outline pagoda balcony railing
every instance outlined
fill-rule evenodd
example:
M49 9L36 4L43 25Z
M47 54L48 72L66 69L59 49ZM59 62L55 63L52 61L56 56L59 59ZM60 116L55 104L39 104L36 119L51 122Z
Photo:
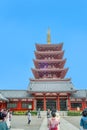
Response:
M38 79L34 78L30 78L30 81L70 81L72 79L70 78L61 78L63 79L59 78L40 78Z
M36 69L36 68L33 70L40 71L62 71L68 69L66 68L46 68Z
M43 63L48 62L48 63L51 62L58 62L56 63L60 62L59 63L66 61L66 57L65 59L54 59L54 57L51 57L49 62L48 59L46 56L45 59L34 59L34 61L40 63L38 62Z
M35 51L36 54L59 54L65 52L63 50L59 51L52 51L46 50L48 51Z
M53 70L57 69L61 69L62 68L54 67L46 67L42 68L39 68L40 70L43 69L43 70L47 69L51 70L49 69L55 69Z

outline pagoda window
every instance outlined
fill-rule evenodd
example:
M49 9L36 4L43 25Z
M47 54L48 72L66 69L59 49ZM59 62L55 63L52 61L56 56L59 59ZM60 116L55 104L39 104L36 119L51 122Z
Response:
M39 77L42 78L43 76L43 74L41 73L39 73Z
M51 68L51 65L48 65L48 68Z
M15 103L7 103L7 107L8 109L13 108L17 108L17 103L13 102Z
M61 63L59 63L59 66L61 66Z
M52 59L54 59L54 56L52 56Z
M54 68L57 68L56 64L55 66L54 64Z
M47 68L47 65L44 65L44 68Z
M60 74L62 73L57 73L57 77L60 78Z
M48 61L49 60L52 58L48 57Z
M57 56L60 58L60 55Z
M54 58L55 59L57 59L55 55Z
M25 108L32 109L32 103L27 103L23 102L22 104L22 108Z
M52 68L55 68L54 64L53 66L52 64Z
M52 60L52 56L50 56L51 58Z
M41 64L39 64L39 68L41 68Z
M82 108L82 103L71 103L71 107L73 108L77 108L78 107Z
M43 78L46 78L47 77L45 73L43 76Z
M43 64L40 64L40 69L44 68Z
M45 60L47 60L47 57L45 57Z
M53 74L53 78L57 78L56 74Z
M52 78L52 74L49 73L47 77L50 78Z
M44 56L41 56L41 59L44 59Z

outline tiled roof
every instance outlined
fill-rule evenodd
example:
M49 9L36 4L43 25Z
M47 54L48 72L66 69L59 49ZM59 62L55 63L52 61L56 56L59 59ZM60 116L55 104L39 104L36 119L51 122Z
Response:
M66 91L70 92L75 91L73 84L69 81L47 81L43 82L42 80L41 82L39 81L34 82L36 81L30 81L30 83L28 87L28 91L33 92L68 92Z
M0 92L4 97L9 98L31 98L33 96L26 91L27 90L0 90Z
M7 101L8 101L7 97L6 99L0 92L0 100Z
M28 91L33 92L70 92L75 91L75 93L72 93L71 98L87 98L87 90L77 90L76 92L76 88L75 90L73 85L70 81L58 82L60 81L56 82L58 81L52 82L44 82L46 83L40 82L35 81L37 82L35 82L31 81L28 87L28 90ZM6 98L6 100L10 98L32 98L33 96L27 92L27 90L0 90L0 94L2 98L3 96L5 100Z
M77 92L72 94L71 97L72 98L87 98L87 90L78 90Z

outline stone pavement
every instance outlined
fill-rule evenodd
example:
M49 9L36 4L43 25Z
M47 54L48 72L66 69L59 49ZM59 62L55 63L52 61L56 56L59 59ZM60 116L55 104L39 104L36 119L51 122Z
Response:
M27 124L27 118L26 117L22 117L18 116L19 117L14 117L15 120L13 121L14 125L13 123L12 126L11 130L30 130L28 129L33 130L48 130L47 125L47 118L46 117L40 118L39 119L35 116L36 117L32 117L32 121L30 125ZM79 130L79 123L77 128L74 124L73 124L66 120L65 118L61 117L60 122L60 130L71 130L69 129L74 130ZM79 120L78 116L77 119ZM34 123L33 121L34 119Z
M72 124L65 120L66 119L61 118L60 123L60 130L71 130L69 129L74 130L78 130L80 129L76 127ZM47 119L45 117L44 119L39 130L48 130L47 125Z

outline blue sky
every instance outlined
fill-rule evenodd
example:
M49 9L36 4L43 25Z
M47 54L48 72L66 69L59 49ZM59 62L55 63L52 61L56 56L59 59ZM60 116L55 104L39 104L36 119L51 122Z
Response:
M3 0L1 1L0 2L0 89L27 89L29 82L29 78L33 77L31 69L32 68L34 67L33 60L31 60L35 58L34 53L35 47L35 43L42 43L40 44L46 43L47 45L47 39L46 39L48 27L50 27L51 33L51 42L54 43L58 43L62 42L64 43L63 48L64 51L65 49L64 58L68 58L66 62L65 67L70 67L66 76L67 78L71 78L74 85L76 89L86 89L87 87L87 56L86 58L87 52L87 0L51 0Z

